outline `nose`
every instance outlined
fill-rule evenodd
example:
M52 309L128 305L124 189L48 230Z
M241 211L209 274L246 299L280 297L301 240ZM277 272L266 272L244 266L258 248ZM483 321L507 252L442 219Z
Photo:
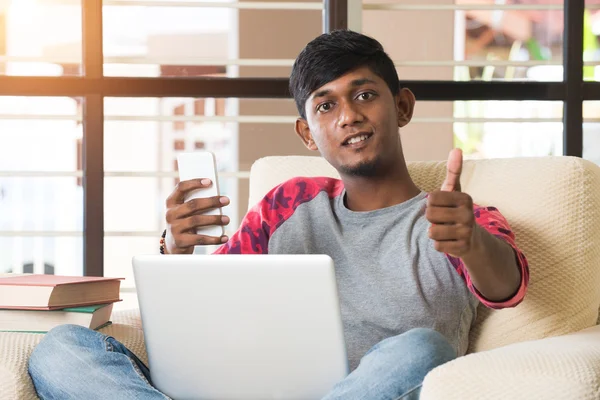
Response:
M354 102L344 101L339 104L338 127L342 128L355 125L364 122L365 117L357 106Z

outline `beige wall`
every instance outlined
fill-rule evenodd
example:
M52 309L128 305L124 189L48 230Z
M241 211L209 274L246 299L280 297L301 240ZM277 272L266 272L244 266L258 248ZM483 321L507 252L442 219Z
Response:
M393 60L453 60L454 17L452 12L419 12L367 11L363 14L362 31L381 41ZM322 32L322 15L320 11L244 10L239 11L239 58L269 58L294 59L306 43ZM247 170L257 158L270 155L314 154L307 151L293 132L292 124L239 124L239 170ZM452 124L413 123L401 131L405 155L408 160L445 159L452 145ZM298 115L292 100L241 100L240 105L240 115ZM400 79L432 79L449 80L453 79L451 66L430 68L399 68ZM437 103L417 102L415 117L433 116L452 117L452 103ZM240 76L288 77L290 68L261 67L240 67ZM241 181L239 199L247 198L248 190L247 181ZM438 0L429 2L453 4L453 0ZM245 204L240 204L241 216L245 211Z

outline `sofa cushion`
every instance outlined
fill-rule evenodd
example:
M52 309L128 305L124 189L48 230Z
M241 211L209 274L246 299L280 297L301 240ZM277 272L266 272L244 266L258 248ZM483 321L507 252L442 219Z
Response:
M517 342L571 333L595 325L597 321L600 300L600 168L588 161L569 157L544 157L465 161L461 181L463 190L470 194L477 204L498 207L515 231L517 243L527 256L530 266L530 286L524 302L514 309L490 310L481 306L471 333L470 352L490 349ZM322 157L267 157L256 162L251 169L249 202L252 206L273 187L290 178L298 176L323 176L338 177L337 173ZM424 191L439 189L445 176L445 162L409 162L409 171L416 184Z

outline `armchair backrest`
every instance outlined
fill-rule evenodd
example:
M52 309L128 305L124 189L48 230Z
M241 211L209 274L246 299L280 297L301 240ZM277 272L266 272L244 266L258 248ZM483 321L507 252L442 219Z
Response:
M497 207L507 219L515 233L517 243L527 256L530 266L530 283L528 293L523 303L512 309L490 310L480 305L477 319L471 331L470 352L485 350L516 342L570 333L597 324L600 301L600 168L588 161L569 157L543 157L465 161L461 182L463 190L471 195L477 204ZM321 157L284 156L259 159L251 169L249 204L253 205L272 188L290 178L300 176L320 176L339 177L336 171ZM409 164L409 171L416 184L424 191L432 191L439 188L445 176L445 162L414 162Z

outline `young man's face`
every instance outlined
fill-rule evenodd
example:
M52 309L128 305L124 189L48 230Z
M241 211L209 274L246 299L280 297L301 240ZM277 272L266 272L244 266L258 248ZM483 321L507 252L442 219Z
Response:
M394 163L400 152L400 142L397 127L406 125L410 121L414 104L414 97L410 91L404 89L394 97L385 82L366 66L352 71L314 91L305 104L306 120L299 119L296 124L296 131L310 150L319 150L325 159L342 174L358 176L376 176L386 167Z

